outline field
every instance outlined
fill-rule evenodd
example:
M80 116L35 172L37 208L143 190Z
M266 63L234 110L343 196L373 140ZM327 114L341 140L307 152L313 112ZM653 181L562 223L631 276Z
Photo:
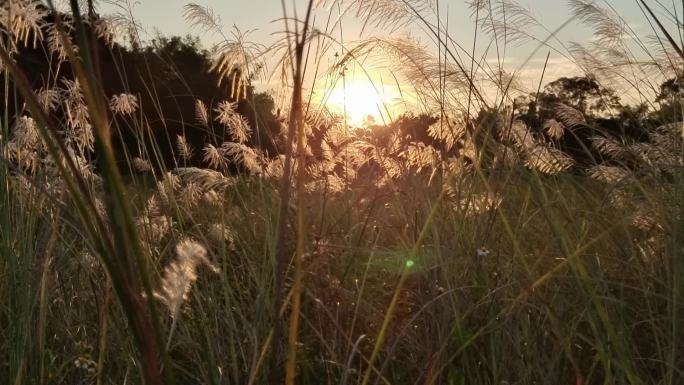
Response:
M0 4L1 135L0 140L0 384L212 384L460 384L633 384L684 385L684 2L634 0L643 32L614 2L578 0L557 3L569 10L566 24L544 26L527 7L513 0L458 1L472 21L467 39L450 27L444 0L390 0L282 1L273 40L256 42L231 24L239 15L222 15L201 4L186 4L183 15L191 32L212 36L212 46L193 36L143 39L132 2L71 2L58 8L49 1L14 0ZM572 21L590 30L591 39L581 43L562 41L558 34ZM552 79L557 56L580 71ZM343 40L343 29L359 27L366 34L357 41ZM524 84L530 66L534 68L532 85ZM510 65L506 55L528 57Z

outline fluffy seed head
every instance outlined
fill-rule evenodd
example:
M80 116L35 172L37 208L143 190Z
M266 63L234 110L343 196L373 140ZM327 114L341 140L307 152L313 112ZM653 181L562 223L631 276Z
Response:
M122 93L118 95L113 95L110 101L109 106L110 110L116 114L127 115L132 115L138 108L138 100L136 96L130 94Z
M133 164L136 170L140 172L148 172L152 170L152 168L151 163L147 160L143 159L139 157L135 157L133 160Z
M181 135L177 135L177 147L180 157L184 159L189 160L193 155L193 149L188 142L187 142L185 137Z
M164 272L164 277L161 283L160 289L155 292L155 297L165 305L174 319L178 316L181 304L187 299L192 285L197 279L197 275L196 270L198 265L203 264L207 265L212 271L218 272L217 268L213 266L207 257L207 251L204 246L189 238L184 238L176 246L176 259L167 265Z

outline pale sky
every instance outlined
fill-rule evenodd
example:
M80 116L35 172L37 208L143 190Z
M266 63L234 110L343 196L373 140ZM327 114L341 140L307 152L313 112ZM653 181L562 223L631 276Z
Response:
M228 32L234 26L243 31L251 30L248 39L268 46L275 40L274 33L284 30L283 22L279 19L283 14L281 0L194 0L197 4L209 7L220 17ZM148 38L153 38L157 32L166 35L185 35L189 33L200 37L204 47L209 48L219 37L208 35L190 27L183 17L183 8L189 2L185 0L128 0L133 6L134 17L143 25ZM524 60L530 58L518 73L526 88L536 88L548 49L543 47L530 57L531 53L538 47L538 42L507 46L505 59L507 71L518 70ZM458 43L466 47L472 47L474 25L471 11L464 0L440 0L440 8L443 22L448 17L450 34ZM518 0L519 5L531 10L532 15L549 30L554 30L570 18L571 14L568 0ZM629 27L641 36L653 35L652 31L636 0L595 0L602 7L610 6L626 20ZM579 75L579 71L573 64L559 54L552 52L544 79L545 83L561 76ZM361 34L361 22L351 15L343 18L344 40L348 42L375 35L386 35L390 32L377 28L368 28ZM571 41L585 43L591 40L593 35L591 28L574 19L556 35L564 43ZM418 27L398 29L394 35L410 35L428 46L436 46ZM307 0L285 0L290 16L296 4L301 18ZM681 3L670 0L647 0L656 8L658 1L677 11L681 17ZM328 9L319 9L316 13L316 24L321 29L328 15ZM481 38L477 50L480 56L488 40L486 36ZM101 2L101 13L111 12L114 8ZM535 34L538 39L545 39L549 34L542 31ZM493 50L489 48L488 60L497 60ZM560 43L554 43L555 47L562 49ZM337 2L337 0L328 0L328 4ZM269 88L268 84L261 87Z

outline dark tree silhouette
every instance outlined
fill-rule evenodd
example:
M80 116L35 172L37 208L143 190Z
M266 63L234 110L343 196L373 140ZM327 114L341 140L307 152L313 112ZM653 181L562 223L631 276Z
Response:
M127 158L141 155L141 152L158 155L158 159L152 159L154 163L168 167L175 167L177 159L176 140L177 135L184 135L188 143L196 149L194 157L188 161L187 165L203 165L200 149L207 143L219 144L228 139L226 128L211 119L213 108L221 101L235 101L231 96L231 79L222 79L211 71L211 62L207 51L202 49L197 37L160 37L143 46L136 44L126 47L116 43L109 45L88 32L93 38L93 51L102 75L100 81L101 96L106 99L121 93L133 94L138 98L141 114L135 117L136 122L132 125L131 118L113 117L112 132L115 151L123 172L126 172ZM45 42L41 42L35 47L21 46L16 57L18 65L24 72L35 90L59 86L61 80L73 80L74 76L69 61L61 62L49 50ZM274 114L274 102L268 94L255 93L252 87L248 86L238 105L237 111L246 117L254 132L250 145L264 149L268 153L274 156L277 151L273 138L279 130L280 123ZM210 123L207 127L197 122L195 104L196 100L201 100L209 109ZM20 96L12 92L10 96L13 116L24 103ZM46 22L54 22L54 15L47 15ZM67 20L70 16L60 15Z
M544 88L544 92L539 95L538 102L539 108L551 107L555 103L563 103L575 108L584 114L594 116L610 112L619 106L619 99L613 90L600 85L596 79L590 76L582 77L562 77L548 84Z

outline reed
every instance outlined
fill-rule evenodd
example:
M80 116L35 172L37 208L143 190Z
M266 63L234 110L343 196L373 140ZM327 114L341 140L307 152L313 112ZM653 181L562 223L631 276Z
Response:
M454 34L446 2L427 0L352 0L284 2L273 43L250 43L249 32L225 28L220 16L205 5L188 4L183 15L193 29L216 36L218 43L197 55L220 88L217 100L192 94L195 84L180 77L182 41L167 41L166 49L146 45L129 2L114 19L97 15L95 2L70 1L68 12L58 12L51 2L16 0L0 5L0 59L3 85L0 172L0 373L4 384L200 383L481 384L545 383L674 384L683 383L684 230L684 132L682 4L635 0L653 38L637 33L614 2L569 1L570 18L560 26L548 26L515 0L470 0L472 40ZM345 88L350 67L372 81L372 70L390 70L399 89L411 89L425 117L406 115L390 121L358 128L316 98L313 90L329 81L325 96L340 82ZM594 93L573 105L567 96L541 109L553 88L541 88L554 64L552 55L578 65ZM522 92L522 72L539 51L548 53L533 92ZM596 39L584 44L563 41L558 33L573 22L588 26ZM279 82L278 97L269 106L251 86L255 81ZM22 56L31 50L46 55L40 86ZM103 48L123 87L110 94L102 69ZM344 31L351 17L361 23L365 35L356 42L344 41ZM533 45L532 52L513 69L507 61L519 44ZM128 51L141 56L136 74L127 71ZM640 107L620 105L619 95L630 95L644 102ZM419 29L427 43L396 32ZM612 131L601 121L619 116L620 128ZM636 124L648 128L639 136L627 132ZM113 37L129 35L128 48ZM377 106L391 117L392 105ZM172 75L175 85L158 81Z

